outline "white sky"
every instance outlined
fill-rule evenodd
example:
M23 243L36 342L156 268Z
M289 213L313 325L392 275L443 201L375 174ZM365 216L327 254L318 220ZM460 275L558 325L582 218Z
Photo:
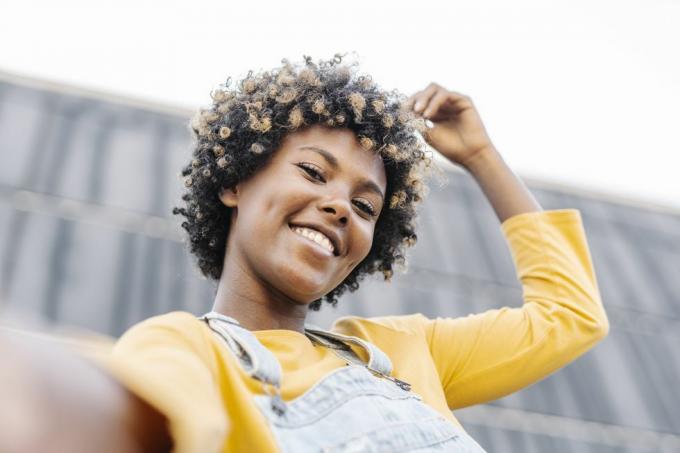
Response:
M565 1L491 0L382 2L369 0L222 2L206 0L176 1L120 0L115 1L4 1L0 7L0 70L82 86L86 88L193 108L208 103L210 89L230 76L238 78L249 70L276 66L284 56L298 61L304 55L327 59L337 52L356 51L362 68L384 87L410 94L432 81L472 96L496 145L518 174L680 209L680 133L680 0L577 0Z

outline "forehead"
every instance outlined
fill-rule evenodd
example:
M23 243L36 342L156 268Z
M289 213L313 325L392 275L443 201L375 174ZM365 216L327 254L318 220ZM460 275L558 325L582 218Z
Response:
M371 179L384 189L386 185L386 176L382 158L374 151L365 150L360 144L356 135L351 130L330 128L318 125L314 125L302 130L288 134L281 145L280 154L287 156L310 151L304 151L304 147L316 147L327 151L336 157L341 170L360 173L362 177Z

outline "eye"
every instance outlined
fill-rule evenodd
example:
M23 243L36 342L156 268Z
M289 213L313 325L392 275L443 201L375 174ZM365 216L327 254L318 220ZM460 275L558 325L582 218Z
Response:
M355 200L354 203L363 211L371 216L376 216L376 212L372 205L369 203L363 200Z
M306 162L298 163L298 167L302 169L311 177L321 182L325 182L321 169L317 166L313 164Z

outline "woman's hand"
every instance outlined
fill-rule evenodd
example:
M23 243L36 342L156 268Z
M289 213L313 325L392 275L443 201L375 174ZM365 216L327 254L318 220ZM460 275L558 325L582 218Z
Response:
M480 117L470 97L448 90L434 83L430 83L425 89L414 94L406 101L405 106L408 110L412 110L415 114L433 123L433 127L429 128L422 134L427 143L454 163L466 167L472 158L483 152L492 151L494 147L487 133Z
M470 98L464 95L445 89L437 84L431 83L428 87L410 97L405 104L405 108L433 123L433 127L425 129L423 136L427 143L454 163L463 166L477 181L496 213L501 222L515 215L526 212L541 211L541 207L524 184L510 169L492 143L486 131L479 115Z
M172 443L163 416L125 388L95 364L58 343L27 332L4 331L0 324L0 412L0 453L26 453L38 451L124 453L170 451Z

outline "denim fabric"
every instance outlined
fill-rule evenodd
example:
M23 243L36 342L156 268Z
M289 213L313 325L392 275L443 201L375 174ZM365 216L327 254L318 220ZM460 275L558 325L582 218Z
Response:
M336 347L340 347L339 351L346 351L340 354L346 357L347 352L351 356L356 357L360 364L364 366L363 361L353 354L347 343L358 345L368 352L369 360L366 366L380 374L390 375L392 370L392 365L390 360L384 352L371 343L356 337L346 336L331 332L325 331L315 326L307 325L305 330L307 335L314 341L318 342L323 346L329 347L338 350Z
M306 333L311 340L331 348L347 361L347 366L332 371L299 397L284 403L278 397L281 369L275 356L260 344L254 335L231 318L212 312L201 317L224 341L252 377L275 388L275 394L254 395L254 401L267 420L281 451L289 453L334 452L340 453L359 452L423 452L485 453L483 449L466 433L422 401L421 397L390 376L392 365L390 359L376 346L360 338L341 335L310 326L306 326ZM369 359L366 364L349 347L349 343L365 348Z
M271 352L267 350L251 332L240 326L235 319L215 312L211 312L200 318L206 322L211 329L222 337L229 348L237 357L247 374L260 381L279 388L282 373L280 365Z

